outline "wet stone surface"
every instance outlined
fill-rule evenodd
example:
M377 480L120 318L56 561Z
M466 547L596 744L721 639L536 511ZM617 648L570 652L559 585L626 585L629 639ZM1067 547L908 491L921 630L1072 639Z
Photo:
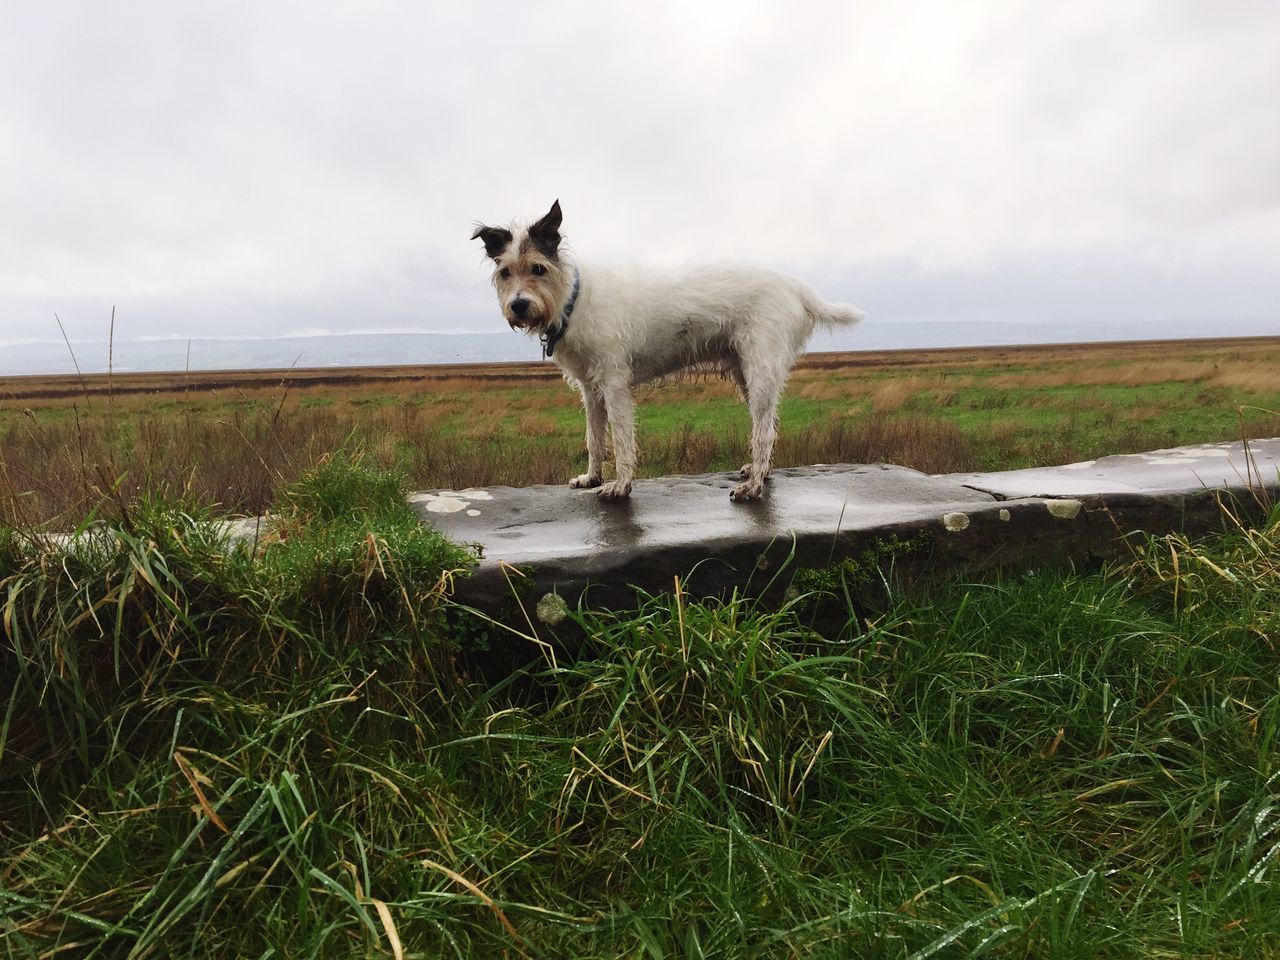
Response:
M798 568L819 567L895 544L895 564L915 568L970 569L1066 561L1084 563L1115 555L1127 532L1208 531L1223 522L1217 498L1224 491L1248 503L1259 489L1280 494L1280 439L1251 442L1247 458L1240 443L1188 447L1058 467L985 474L933 476L890 465L823 465L775 470L762 501L737 505L728 499L737 475L679 476L637 481L630 501L602 503L593 491L548 485L413 493L409 501L424 520L458 542L474 545L481 556L471 577L458 582L458 600L507 618L523 608L531 623L559 621L586 591L587 602L600 608L634 604L636 588L652 591L669 589L677 575L692 594L712 594L734 589L783 591Z
M768 482L766 497L752 503L731 503L728 493L739 480L731 474L670 477L637 481L630 500L604 503L592 490L572 490L566 486L494 487L481 491L441 491L410 495L410 503L426 521L456 541L482 544L486 559L516 565L556 559L594 567L614 567L620 558L629 563L649 552L691 547L705 557L740 541L765 544L778 537L819 535L827 539L841 530L878 528L898 523L940 522L944 513L993 504L996 498L953 482L896 466L818 466L777 470Z
M637 587L652 591L670 589L676 576L694 593L711 594L732 587L762 587L779 569L824 565L877 538L909 538L925 527L944 531L943 516L997 511L997 499L948 480L889 465L817 466L776 470L761 501L733 504L728 494L738 480L733 473L638 480L628 501L604 502L591 490L572 490L566 486L494 487L481 491L434 491L411 495L410 502L423 519L456 541L477 546L481 556L472 577L457 582L458 599L507 618L517 596L531 617L553 607L541 602L551 592L575 608L585 588L591 604L606 607L633 604Z

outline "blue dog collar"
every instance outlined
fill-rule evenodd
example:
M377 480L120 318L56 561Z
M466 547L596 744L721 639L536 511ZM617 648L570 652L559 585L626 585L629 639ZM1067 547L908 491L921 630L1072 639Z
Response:
M580 274L575 267L574 281L570 295L563 308L561 316L555 329L541 337L544 353L544 358L553 356L555 348L567 331L568 322L575 307L580 290Z

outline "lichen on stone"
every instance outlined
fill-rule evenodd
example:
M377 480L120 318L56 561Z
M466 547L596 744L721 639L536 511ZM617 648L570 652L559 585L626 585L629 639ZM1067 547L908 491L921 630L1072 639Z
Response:
M562 622L568 615L568 607L564 599L558 594L554 592L548 592L539 599L536 605L535 612L538 620L549 626L555 626Z
M1076 499L1047 500L1046 506L1050 514L1059 519L1074 519L1079 513L1082 507L1081 501Z

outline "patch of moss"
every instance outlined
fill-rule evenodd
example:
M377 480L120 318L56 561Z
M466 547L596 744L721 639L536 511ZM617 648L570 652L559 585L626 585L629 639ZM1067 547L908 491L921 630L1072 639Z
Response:
M821 596L837 596L846 588L859 586L875 580L883 568L897 558L916 553L928 546L931 541L930 535L923 530L906 539L896 535L876 540L859 553L844 558L824 567L800 568L793 579L793 587L796 591Z

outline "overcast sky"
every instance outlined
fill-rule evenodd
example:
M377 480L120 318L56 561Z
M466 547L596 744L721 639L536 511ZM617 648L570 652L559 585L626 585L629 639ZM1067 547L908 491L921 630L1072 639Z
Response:
M56 311L73 339L104 339L112 304L118 305L117 337L257 336L367 330L502 331L472 222L536 216L559 197L566 235L581 258L668 264L733 258L765 262L803 276L830 299L855 302L879 321L1280 317L1280 2L840 2L448 3L62 3L6 3L0 40L0 342L57 338Z

